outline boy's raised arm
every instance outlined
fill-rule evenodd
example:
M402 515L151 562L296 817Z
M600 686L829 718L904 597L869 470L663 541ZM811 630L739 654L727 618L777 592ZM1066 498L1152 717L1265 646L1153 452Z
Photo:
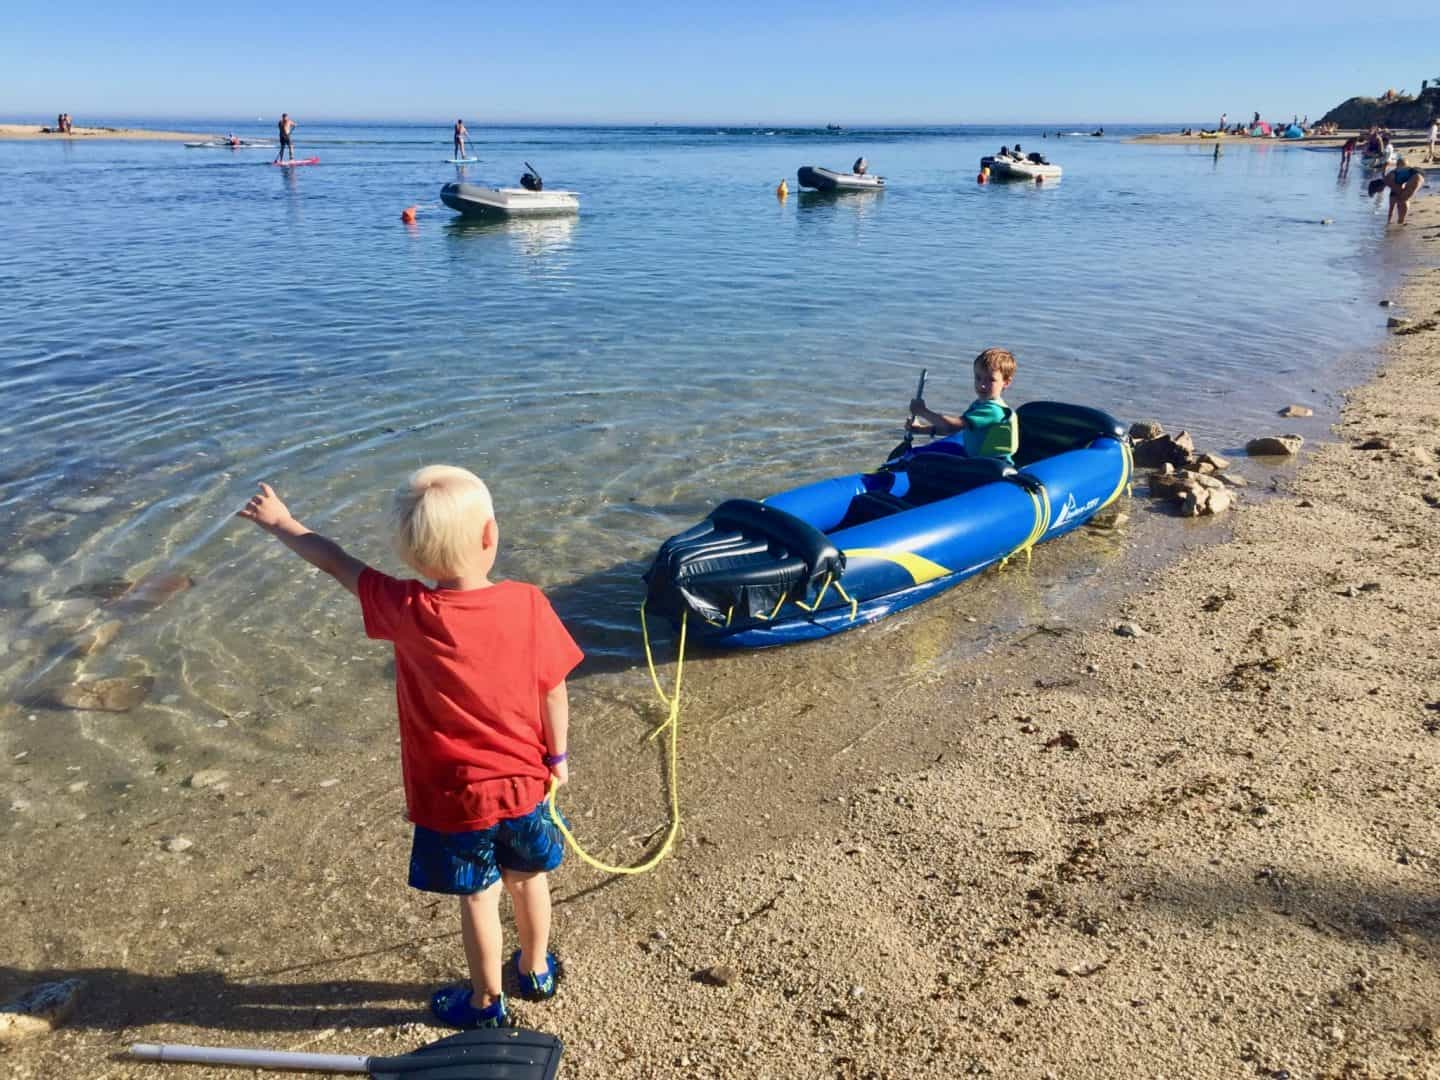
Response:
M285 505L270 486L262 482L258 493L235 516L249 520L278 539L305 560L333 577L350 592L358 596L358 581L367 564L349 555L335 542L310 530L293 518Z

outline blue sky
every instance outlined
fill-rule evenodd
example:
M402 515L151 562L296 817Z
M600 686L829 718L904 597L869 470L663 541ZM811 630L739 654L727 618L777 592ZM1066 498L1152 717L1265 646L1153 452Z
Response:
M20 2L7 7L0 45L0 119L45 118L65 109L78 117L273 118L283 109L306 119L386 119L565 122L959 123L1076 121L1211 122L1220 114L1318 115L1351 94L1418 87L1423 77L1440 77L1440 8L1422 2L1389 9L1354 3L1077 4L1035 0L966 3L703 3L374 3L234 3Z

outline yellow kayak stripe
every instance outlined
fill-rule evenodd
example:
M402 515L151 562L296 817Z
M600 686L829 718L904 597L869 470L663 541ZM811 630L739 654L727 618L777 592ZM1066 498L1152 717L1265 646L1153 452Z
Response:
M892 562L900 566L910 574L915 584L921 584L955 572L920 555L898 549L871 548L845 549L844 554L847 560L855 558L869 558Z

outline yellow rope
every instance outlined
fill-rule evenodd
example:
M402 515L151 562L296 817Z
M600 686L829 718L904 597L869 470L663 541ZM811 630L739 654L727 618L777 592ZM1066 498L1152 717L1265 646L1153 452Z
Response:
M1114 501L1124 491L1129 495L1130 480L1133 473L1133 451L1127 440L1121 440L1120 444L1122 452L1122 466L1121 477L1114 490L1101 506L1102 509Z
M851 610L850 621L855 621L858 613L858 601L847 594L838 580L834 582L836 590L843 600L847 601L851 606Z
M1030 532L1025 540L1001 560L999 568L1003 569L1016 554L1024 553L1028 563L1031 558L1033 548L1049 529L1051 519L1052 509L1047 491L1042 484L1037 484L1038 492L1028 488L1024 489L1031 498L1035 513L1035 518Z
M833 574L828 573L820 591L816 599L813 603L808 605L798 599L794 601L797 607L807 612L813 613L819 606L830 586L833 580Z
M688 612L682 614L675 681L672 696L667 696L661 688L655 669L645 622L644 603L641 607L642 634L650 676L657 692L669 710L666 720L647 737L651 740L668 726L670 730L668 757L670 797L670 825L663 843L656 853L642 864L631 866L618 866L605 863L586 852L580 845L559 813L556 806L557 782L552 778L546 801L551 819L579 858L588 865L604 873L633 875L647 872L659 864L672 849L680 828L681 818L678 785L678 728Z

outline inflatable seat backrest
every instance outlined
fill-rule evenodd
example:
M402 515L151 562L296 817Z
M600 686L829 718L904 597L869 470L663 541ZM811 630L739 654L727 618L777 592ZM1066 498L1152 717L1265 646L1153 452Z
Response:
M1088 446L1095 438L1106 437L1122 440L1126 437L1125 429L1115 418L1099 409L1060 402L1036 401L1020 405L1016 411L1019 420L1020 446L1014 457L1017 466L1022 468L1039 460Z
M905 462L903 467L909 478L909 485L904 498L913 505L924 505L967 492L983 485L996 482L1014 474L1015 469L1006 462L996 458L968 458L951 453L924 451L915 454Z
M844 557L826 535L802 519L778 508L751 500L731 498L719 506L708 516L717 527L737 530L747 537L762 538L804 561L812 579L817 579L829 572L843 572L845 562Z

